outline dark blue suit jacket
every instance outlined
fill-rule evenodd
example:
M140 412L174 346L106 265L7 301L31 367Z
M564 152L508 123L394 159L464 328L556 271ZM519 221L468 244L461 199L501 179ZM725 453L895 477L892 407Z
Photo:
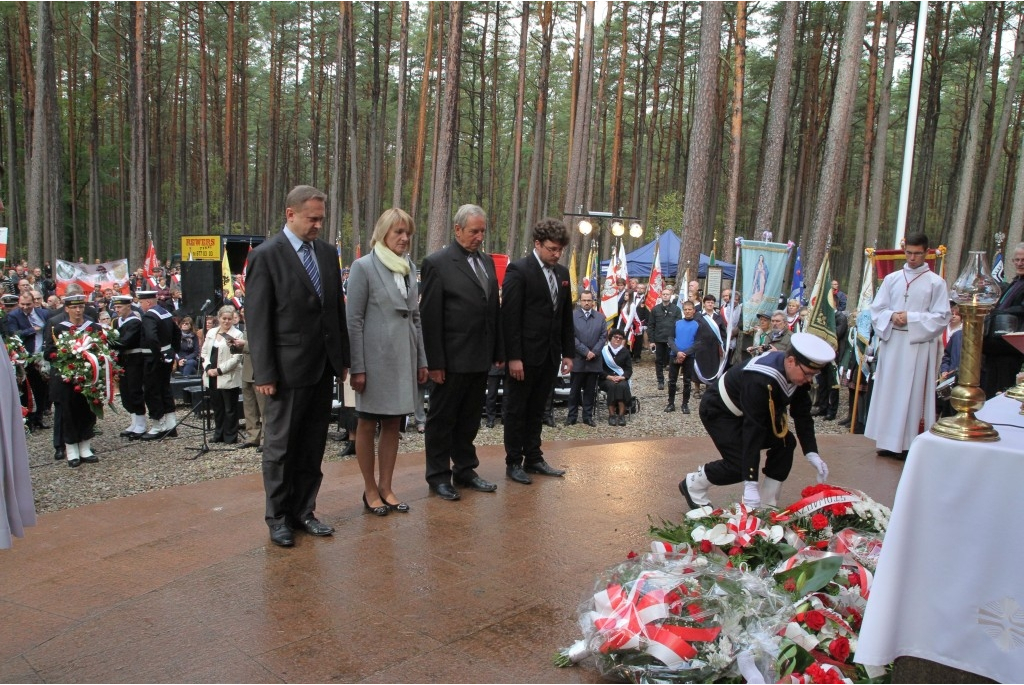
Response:
M6 321L9 335L18 335L22 340L26 348L30 351L34 350L36 332L29 321L28 317L20 308L12 310L8 313ZM43 308L35 308L35 312L40 318L45 326L49 313L47 309Z

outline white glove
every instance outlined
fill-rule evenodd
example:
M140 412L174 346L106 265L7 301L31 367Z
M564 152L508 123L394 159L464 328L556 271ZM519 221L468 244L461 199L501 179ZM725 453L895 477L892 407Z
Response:
M827 480L829 471L827 465L820 457L817 453L812 452L805 455L807 461L817 470L817 483L823 483Z
M756 509L761 507L761 502L760 493L757 481L746 481L744 487L744 492L742 500L744 505L749 509Z

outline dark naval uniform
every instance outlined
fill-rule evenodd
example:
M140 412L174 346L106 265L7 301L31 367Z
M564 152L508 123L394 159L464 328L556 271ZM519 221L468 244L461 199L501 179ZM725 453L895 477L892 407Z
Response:
M144 372L147 360L153 355L150 350L142 346L142 322L140 317L134 314L126 318L118 318L117 325L120 336L116 347L120 364L124 371L120 381L120 392L122 404L126 411L133 415L144 415L146 411L145 397L143 387ZM144 421L141 431L128 431L140 434L145 431Z
M803 453L817 452L811 408L809 385L794 385L787 379L783 365L786 352L774 351L754 358L739 367L732 368L715 384L709 385L701 401L699 413L702 422L723 458L705 465L705 473L712 485L728 485L743 481L757 481L761 450L768 449L763 474L781 482L789 476L798 437ZM797 437L788 428L787 407L793 416Z
M691 508L709 505L708 490L711 485L721 486L744 482L743 503L750 508L765 506L776 506L782 484L789 476L798 440L807 460L817 471L818 482L824 482L828 475L828 467L818 454L811 410L810 383L818 372L835 359L835 350L822 339L807 333L793 334L790 350L768 352L730 369L707 389L700 404L699 415L722 458L702 466L679 483L679 490ZM763 471L765 481L759 486L760 452L768 450ZM787 408L793 417L795 436L789 428Z
M149 351L144 367L144 376L143 380L145 403L151 419L159 423L165 415L174 415L174 403L170 385L170 379L177 348L180 344L180 330L172 318L171 314L158 304L146 311L141 320L141 346Z

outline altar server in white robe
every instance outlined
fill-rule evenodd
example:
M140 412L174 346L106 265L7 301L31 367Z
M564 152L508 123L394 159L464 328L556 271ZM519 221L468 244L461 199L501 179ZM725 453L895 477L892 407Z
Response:
M942 349L942 336L951 317L948 288L943 278L931 271L926 262L928 239L922 232L905 237L906 262L902 270L887 275L873 299L870 309L874 329L879 341L874 389L864 435L875 440L878 453L884 456L898 456L908 450L914 438L921 432L928 430L935 421L935 389Z

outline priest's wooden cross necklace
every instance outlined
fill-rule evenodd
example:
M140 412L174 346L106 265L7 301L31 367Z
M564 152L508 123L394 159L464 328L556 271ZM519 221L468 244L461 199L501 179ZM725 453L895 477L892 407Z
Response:
M906 287L904 297L904 301L906 305L909 295L909 288L911 284L926 273L928 273L927 269L918 274L912 279L908 279L906 270L903 271L904 278L906 283Z

